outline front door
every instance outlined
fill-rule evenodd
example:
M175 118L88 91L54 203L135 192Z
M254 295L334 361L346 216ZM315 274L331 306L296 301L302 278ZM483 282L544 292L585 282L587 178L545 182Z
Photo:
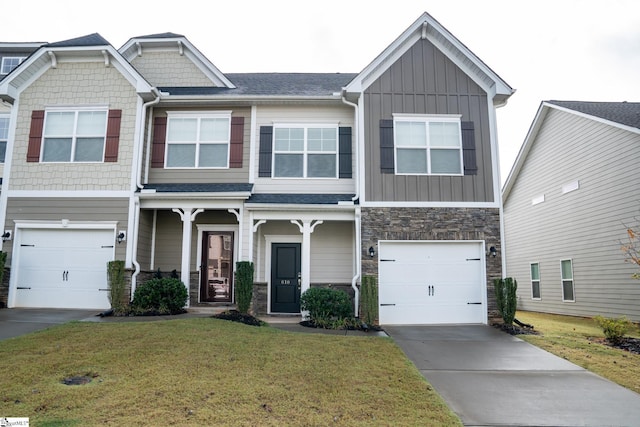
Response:
M234 246L233 237L233 232L226 232L211 231L203 233L201 271L200 302L232 302L233 296L233 250Z
M271 272L271 312L278 313L300 313L300 289L301 255L301 243L272 243Z

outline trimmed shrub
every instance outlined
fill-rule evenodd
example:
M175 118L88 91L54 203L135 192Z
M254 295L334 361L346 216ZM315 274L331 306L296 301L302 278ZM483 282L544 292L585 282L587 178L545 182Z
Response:
M184 285L179 279L171 278L154 278L144 283L136 288L132 304L132 313L141 315L150 314L154 315L177 314L185 312L184 308L188 299L188 293Z
M235 283L236 303L238 311L243 314L247 314L249 310L253 295L253 288L254 266L252 262L246 261L236 262L236 278Z
M125 262L121 260L115 260L113 261L109 261L107 267L107 271L109 290L108 297L114 314L118 315L122 314L126 311L125 284L124 278L125 272Z
M1 286L4 276L4 271L6 262L7 254L6 252L0 252L0 284Z
M633 323L624 316L616 319L612 318L606 318L602 316L595 316L594 320L602 330L607 340L614 344L619 344Z
M309 312L310 321L318 327L329 328L334 328L336 325L353 316L352 304L348 294L341 290L329 288L310 288L303 293L300 300L301 304L301 309Z
M502 317L505 324L511 326L515 318L517 302L516 292L517 288L517 281L513 278L508 277L503 279L494 279L494 286L498 309Z
M378 288L376 276L363 276L360 292L360 308L362 320L368 325L373 325L376 321L378 317Z

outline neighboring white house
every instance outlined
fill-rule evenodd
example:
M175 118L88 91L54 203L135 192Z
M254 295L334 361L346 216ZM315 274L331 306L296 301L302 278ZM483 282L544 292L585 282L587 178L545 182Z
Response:
M640 213L640 103L622 102L586 102L548 101L541 104L503 190L506 254L506 274L518 281L518 308L524 310L583 316L602 315L608 317L626 316L636 321L640 320L640 282L631 277L640 270L637 265L625 261L621 245L627 241L626 227L639 225Z

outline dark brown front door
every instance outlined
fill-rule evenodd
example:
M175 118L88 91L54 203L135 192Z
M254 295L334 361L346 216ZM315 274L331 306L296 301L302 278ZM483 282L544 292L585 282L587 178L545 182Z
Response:
M271 273L271 311L275 313L300 313L300 283L301 261L301 245L298 243L272 243L272 250Z
M233 251L234 245L232 232L224 232L211 231L203 233L201 271L200 302L232 302L233 298Z

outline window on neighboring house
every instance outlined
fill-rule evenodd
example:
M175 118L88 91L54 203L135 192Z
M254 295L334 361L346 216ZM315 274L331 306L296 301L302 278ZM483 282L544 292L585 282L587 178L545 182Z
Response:
M423 117L415 116L408 117L394 117L395 158L396 160L395 169L396 174L426 175L463 175L463 156L460 119L456 117L428 116Z
M166 154L166 162L165 167L170 168L229 168L229 159L231 124L231 113L211 114L173 114L169 113L167 123Z
M107 130L107 109L89 110L64 111L56 110L46 112L44 124L43 141L41 158L42 162L102 162L104 157L105 141Z
M273 177L284 178L338 178L338 125L300 126L274 126L273 133L274 142L273 147Z
M561 260L561 273L562 289L563 301L571 302L575 301L574 286L573 274L572 265L572 260L568 259L569 260Z
M0 69L0 74L7 74L10 72L22 62L25 58L26 57L3 57Z
M7 144L8 140L9 124L9 117L4 117L0 116L0 163L4 163L5 159Z
M532 299L541 299L540 286L540 278L539 263L531 263L530 266L531 285L532 293Z

